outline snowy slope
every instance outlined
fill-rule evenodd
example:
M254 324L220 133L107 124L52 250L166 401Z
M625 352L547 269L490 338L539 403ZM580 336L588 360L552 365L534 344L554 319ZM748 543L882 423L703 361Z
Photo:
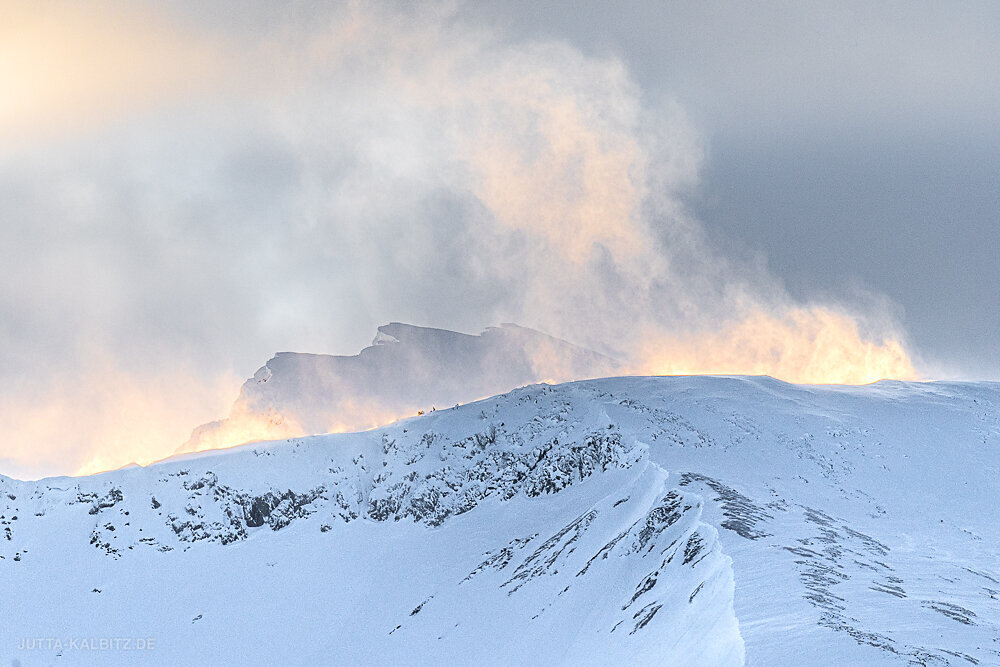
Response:
M559 382L574 379L613 375L622 372L619 361L528 328L510 324L488 328L478 336L393 322L379 327L372 345L351 357L283 352L275 356L245 382L228 418L200 426L177 452L191 452L253 441L323 433L363 430L424 411L479 399L536 382Z
M6 610L0 630L0 656L22 664L413 663L515 664L816 665L1000 665L1000 531L994 511L1000 480L1000 385L884 382L864 387L801 387L765 378L605 378L555 386L537 385L363 433L317 436L177 457L159 464L87 477L22 482L0 477L0 599ZM101 639L154 640L152 650L91 649Z

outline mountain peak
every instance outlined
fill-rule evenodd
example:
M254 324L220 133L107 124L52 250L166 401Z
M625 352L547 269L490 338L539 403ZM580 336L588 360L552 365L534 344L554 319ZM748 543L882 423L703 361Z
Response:
M238 444L249 441L334 432L364 430L424 411L474 400L538 382L556 382L616 374L623 367L617 360L532 329L509 323L487 328L478 335L395 322L379 326L372 344L351 357L291 352L279 352L245 382L228 418L198 427L178 452L189 452Z

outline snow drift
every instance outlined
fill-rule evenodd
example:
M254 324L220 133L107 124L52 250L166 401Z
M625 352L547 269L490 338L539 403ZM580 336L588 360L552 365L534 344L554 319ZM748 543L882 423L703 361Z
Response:
M81 478L54 478L28 483L0 477L0 568L5 619L0 629L0 654L28 664L321 663L654 664L677 665L901 665L996 664L1000 659L1000 539L992 509L1000 484L1000 385L885 382L863 387L805 387L759 377L604 378L556 386L538 385L361 433L317 436L181 456L156 465ZM81 649L80 639L155 640L153 649Z

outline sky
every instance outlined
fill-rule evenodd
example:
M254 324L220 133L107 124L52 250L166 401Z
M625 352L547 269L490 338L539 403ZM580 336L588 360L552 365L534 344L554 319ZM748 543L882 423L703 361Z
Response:
M0 2L0 227L0 351L0 473L21 476L98 470L170 454L196 425L226 415L241 383L278 350L353 354L369 343L379 324L401 321L474 333L501 322L519 322L614 356L636 373L763 373L799 382L865 382L877 379L1000 379L997 268L1000 144L1000 12L993 3L746 3L454 2L446 3Z
M763 253L772 272L798 297L865 290L889 296L930 376L998 379L1000 358L996 351L1000 326L1000 291L993 288L1000 237L1000 175L1000 45L994 37L1000 24L1000 8L989 2L938 3L900 2L630 3L628 10L593 1L572 12L565 3L519 2L516 12L484 3L477 10L515 35L566 38L584 51L621 56L647 97L670 96L682 105L708 145L699 190L688 202L714 239L730 253Z

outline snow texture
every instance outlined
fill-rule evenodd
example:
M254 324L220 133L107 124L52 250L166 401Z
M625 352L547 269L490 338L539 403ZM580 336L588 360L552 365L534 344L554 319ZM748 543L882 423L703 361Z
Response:
M322 435L179 456L162 463L82 478L52 478L28 483L0 476L0 656L19 664L355 664L1000 665L1000 542L994 508L1000 481L1000 384L882 382L864 387L798 387L764 377L606 378L553 386L535 385L362 433ZM131 648L92 648L104 638L129 639ZM134 648L149 638L154 648Z

